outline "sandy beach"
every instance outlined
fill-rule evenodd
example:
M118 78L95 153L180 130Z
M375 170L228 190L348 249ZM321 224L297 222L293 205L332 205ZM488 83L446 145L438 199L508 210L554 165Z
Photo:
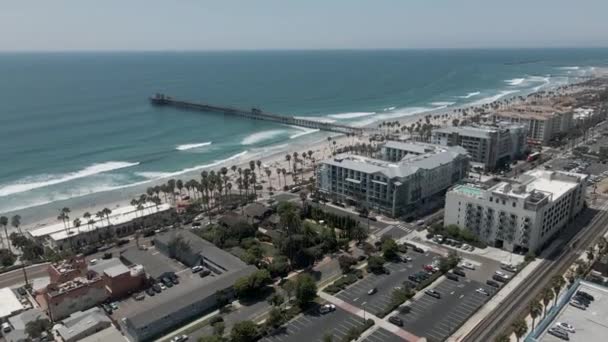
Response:
M284 185L283 176L280 181L275 169L283 169L290 170L286 155L296 152L301 156L303 152L313 151L312 159L304 159L304 168L311 168L313 161L317 162L331 156L333 149L339 149L349 145L368 143L371 136L368 132L362 136L349 137L339 134L321 132L315 134L315 140L306 142L287 142L287 147L272 152L268 155L261 153L249 153L223 164L205 170L218 170L223 166L229 169L228 176L233 184L233 191L237 191L236 180L237 176L230 169L233 164L244 169L249 168L249 160L260 160L263 168L269 168L272 172L269 180L263 171L261 177L257 168L258 180L265 187L262 196L266 195L269 181L275 189ZM390 121L400 123L390 128L378 126L382 121L371 123L367 128L376 128L377 133L386 133L388 129L394 132L397 128L401 134L408 134L406 127L419 124L435 127L450 126L456 118L461 122L472 121L474 117L480 118L494 110L501 109L507 106L521 105L530 94L520 94L511 98L505 97L491 103L481 103L473 106L459 107L448 107L409 116L398 117ZM132 199L145 192L148 187L164 183L171 178L153 181L109 193L107 198L84 199L79 205L70 206L72 218L79 217L86 211L94 213L106 207L112 209L127 206ZM60 208L64 206L58 201L56 212L40 213L35 212L36 208L29 208L17 213L23 217L23 228L29 229L57 222L57 215ZM555 98L585 89L583 86L570 85L559 87L555 89L545 89L540 93L544 102L550 104L556 102ZM180 179L185 182L191 179L199 179L202 169L186 173L173 179ZM594 76L599 77L608 75L607 69L597 68ZM289 175L285 178L288 185L292 184L292 180ZM28 220L28 212L36 219ZM304 178L311 177L310 171ZM327 137L331 137L331 141L327 141ZM293 157L290 165L293 166Z

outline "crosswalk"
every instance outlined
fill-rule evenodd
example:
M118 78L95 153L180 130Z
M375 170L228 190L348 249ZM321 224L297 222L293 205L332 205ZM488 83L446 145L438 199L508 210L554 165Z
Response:
M379 237L384 236L386 235L397 239L409 234L413 231L413 229L408 227L403 224L396 224L394 225L390 225L384 228L375 234L375 235Z

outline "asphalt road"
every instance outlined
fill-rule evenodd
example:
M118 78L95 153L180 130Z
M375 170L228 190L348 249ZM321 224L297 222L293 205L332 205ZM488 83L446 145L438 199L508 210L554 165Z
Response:
M526 310L528 304L539 292L543 287L548 286L552 276L556 274L562 274L597 238L605 233L608 228L608 215L606 211L608 204L604 202L603 209L594 216L589 209L578 217L562 235L564 242L564 248L557 248L557 252L552 259L544 259L535 272L519 284L517 288L506 297L502 305L496 308L462 340L467 342L484 341L492 341L500 334L507 330L514 320ZM575 248L569 248L565 245L570 241L578 241ZM590 218L592 220L586 224Z
M385 309L390 304L392 292L396 286L403 286L403 282L408 280L408 276L422 270L423 265L431 263L433 259L438 255L432 253L422 254L414 252L407 252L414 259L409 263L388 263L384 266L390 270L390 274L371 274L338 293L336 297L350 304L375 314ZM377 293L368 296L367 292L373 288L377 288Z
M21 269L5 272L7 273L0 274L0 288L9 287L13 288L21 285L25 283L23 272ZM43 264L33 265L25 268L29 282L33 279L43 277L48 275L47 272L48 263Z
M399 336L395 335L387 330L382 328L378 328L371 334L361 341L362 342L401 342L403 341Z
M331 335L334 341L342 341L351 328L360 327L364 324L363 319L337 307L336 311L322 315L314 310L301 315L292 320L287 324L281 327L278 331L262 340L266 342L321 342L326 334Z
M404 329L422 337L426 337L428 341L443 341L449 336L489 299L496 291L484 284L461 277L459 281L445 279L432 288L442 294L440 299L424 294L407 305L402 307L397 314L404 322ZM490 295L490 297L476 292L477 288L484 288Z

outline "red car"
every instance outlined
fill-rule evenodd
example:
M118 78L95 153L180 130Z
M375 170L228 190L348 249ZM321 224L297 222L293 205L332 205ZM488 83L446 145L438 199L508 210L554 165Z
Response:
M433 272L432 273L436 272L436 268L431 265L425 265L423 266L424 270L425 270L429 272Z

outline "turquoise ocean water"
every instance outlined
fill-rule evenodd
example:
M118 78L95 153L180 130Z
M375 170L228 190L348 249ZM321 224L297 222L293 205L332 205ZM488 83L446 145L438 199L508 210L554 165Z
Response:
M199 171L227 160L235 161L280 151L290 144L306 145L312 141L322 139L328 134L270 123L246 120L219 115L151 107L146 98L160 91L179 98L248 108L253 106L277 113L320 118L356 125L364 125L440 108L490 102L501 97L523 94L571 82L608 64L608 49L546 50L444 50L215 52L0 54L0 214L19 209L30 214L54 213L61 206L90 205L104 197L129 196L136 188L166 177L177 177L189 171Z

